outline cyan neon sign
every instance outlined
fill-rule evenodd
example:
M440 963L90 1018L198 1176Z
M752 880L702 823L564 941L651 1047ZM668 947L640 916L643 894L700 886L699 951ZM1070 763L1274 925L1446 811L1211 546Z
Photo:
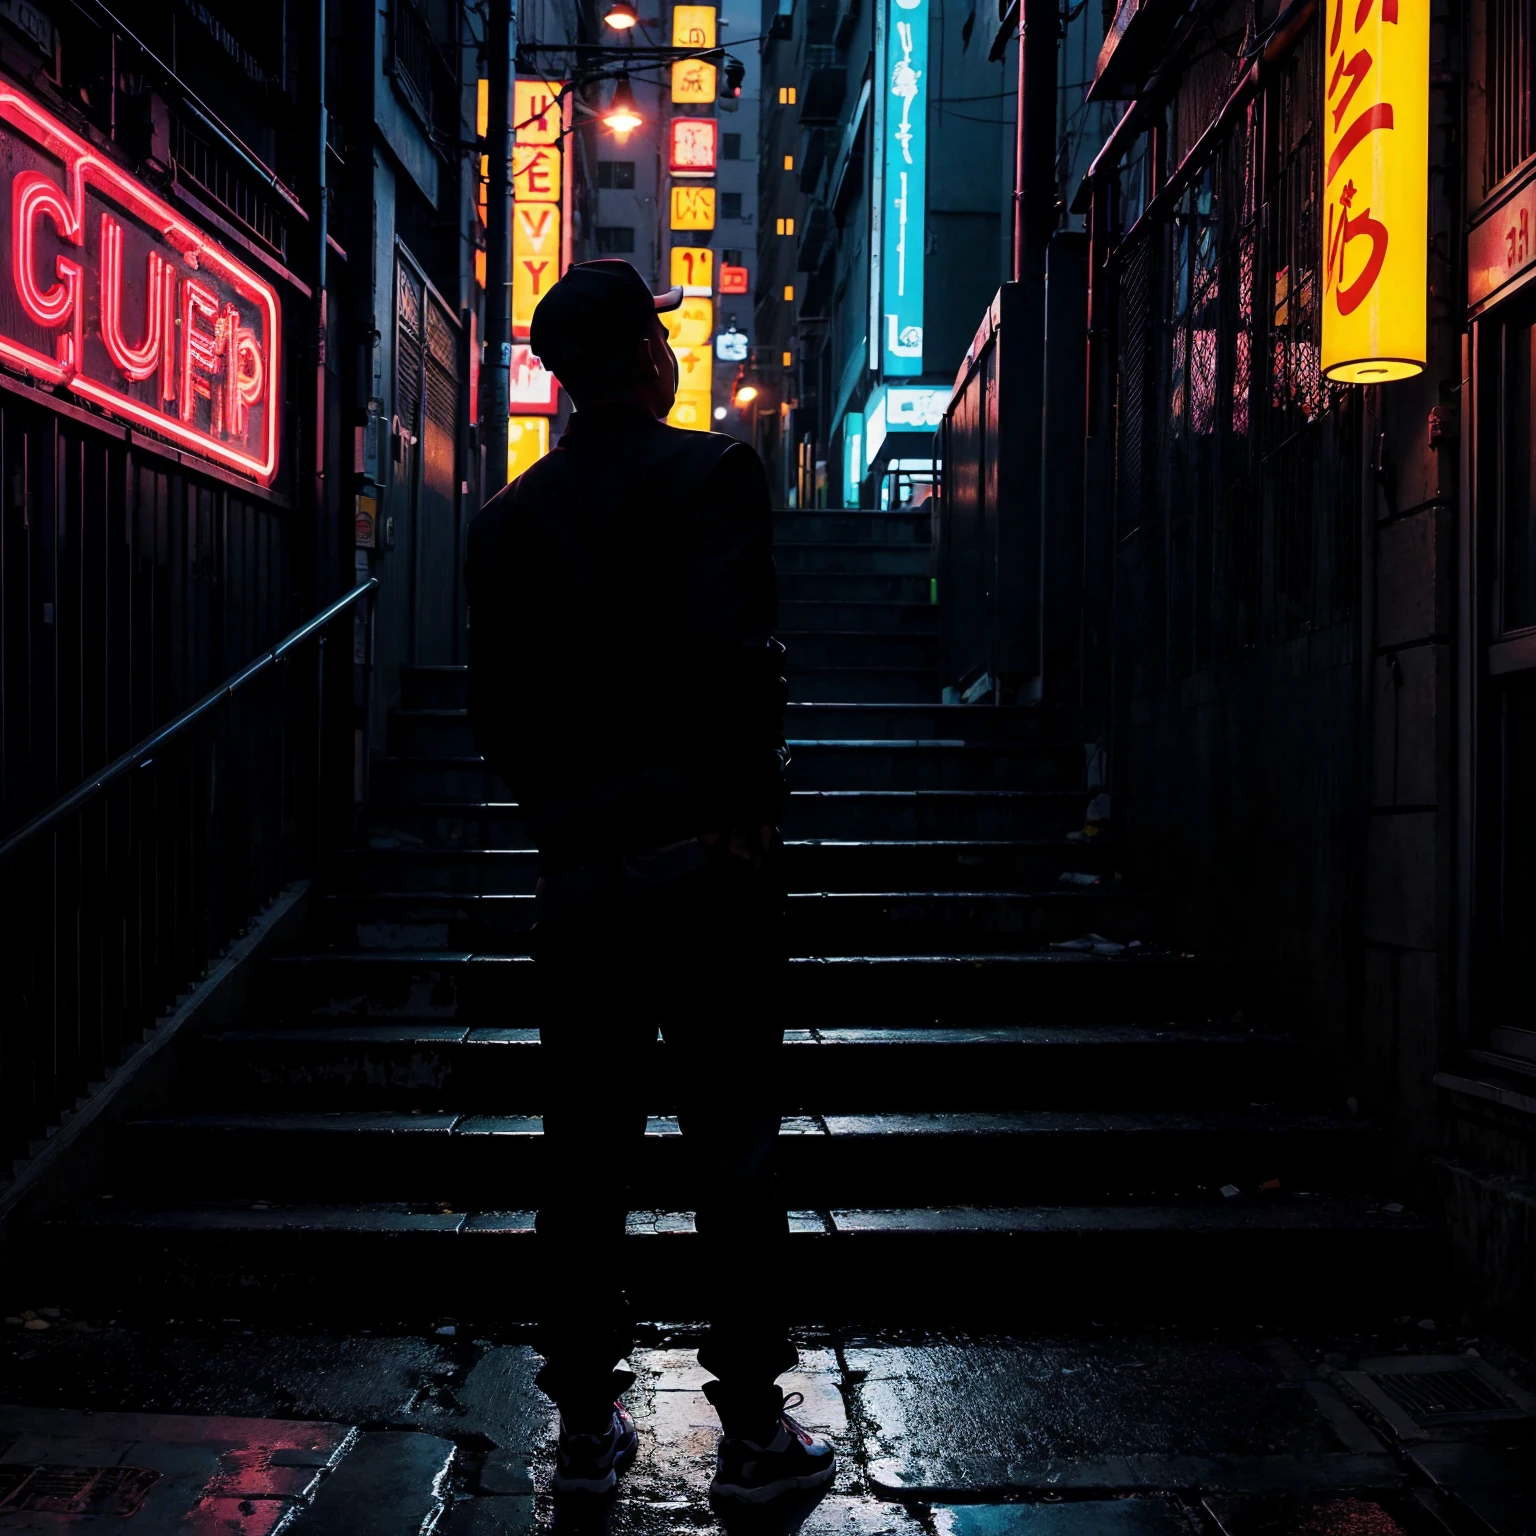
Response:
M860 490L865 471L863 448L864 418L862 413L850 412L845 416L843 426L844 442L843 504L848 507L858 507L860 503Z
M882 35L882 90L878 117L880 206L876 238L881 242L879 332L883 349L884 376L911 376L923 372L924 272L928 74L928 0L889 0Z

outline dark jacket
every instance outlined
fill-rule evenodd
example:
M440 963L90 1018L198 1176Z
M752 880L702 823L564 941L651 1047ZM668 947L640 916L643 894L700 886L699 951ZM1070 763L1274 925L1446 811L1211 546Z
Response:
M579 411L553 450L490 501L469 527L467 573L470 603L470 717L478 748L528 813L547 868L613 852L640 852L705 832L777 822L783 801L782 648L771 636L777 618L771 509L765 470L753 449L727 436L671 429L639 407L613 405Z

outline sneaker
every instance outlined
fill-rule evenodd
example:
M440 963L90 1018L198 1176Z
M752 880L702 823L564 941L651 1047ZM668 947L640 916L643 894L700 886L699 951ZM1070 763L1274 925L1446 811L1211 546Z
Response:
M804 1395L796 1393L786 1398L778 1419L777 1433L765 1445L743 1438L722 1438L718 1450L716 1475L709 1489L711 1496L763 1504L789 1491L818 1488L830 1482L835 1472L835 1452L825 1441L811 1434L786 1411L802 1403Z
M602 1494L614 1489L619 1474L634 1460L637 1448L637 1436L631 1416L620 1403L615 1402L608 1432L595 1434L579 1434L568 1432L562 1419L559 1433L556 1465L551 1484L554 1491L560 1493Z

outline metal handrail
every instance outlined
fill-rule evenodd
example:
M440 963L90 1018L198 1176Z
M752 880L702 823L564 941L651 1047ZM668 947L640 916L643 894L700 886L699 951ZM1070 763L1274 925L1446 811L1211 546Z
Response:
M58 824L122 776L140 766L214 708L232 699L235 693L260 674L283 660L286 654L316 633L365 595L379 586L378 578L370 577L253 660L170 722L139 742L0 842L0 862L5 860L41 833Z

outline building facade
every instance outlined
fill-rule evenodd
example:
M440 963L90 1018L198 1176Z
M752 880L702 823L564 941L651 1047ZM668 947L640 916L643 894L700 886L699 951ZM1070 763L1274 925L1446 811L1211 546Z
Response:
M1536 1040L1525 995L1527 681L1536 653L1529 578L1531 200L1536 174L1529 87L1530 8L1492 0L1409 8L1239 0L1189 7L1125 2L1110 17L1086 95L1116 116L1067 198L1083 236L1058 219L1045 270L1041 333L1007 287L981 319L944 426L939 583L950 590L945 682L960 696L1038 698L1064 707L1112 799L1126 871L1166 896L1175 941L1239 961L1263 1021L1307 1039L1331 1099L1386 1126L1397 1173L1436 1217L1471 1311L1529 1339L1532 1318Z
M5 490L0 541L0 825L16 828L220 685L364 578L378 577L374 608L359 607L297 682L253 685L198 737L202 755L167 750L69 826L8 864L1 904L13 990L0 1029L0 1111L14 1146L57 1119L330 836L343 835L385 741L378 725L406 665L463 659L462 537L481 485L474 415L477 354L475 83L480 68L477 15L453 0L247 5L204 0L194 5L15 5L0 10L1 221L0 444Z
M765 9L762 24L763 100L758 275L754 296L758 318L759 440L786 498L803 505L888 507L924 500L934 477L932 441L982 313L1012 273L1018 46L1018 6L998 17L942 0L885 0L870 6L803 0ZM1056 61L1055 149L1061 197L1095 152L1110 109L1081 101L1083 60L1093 58L1102 32L1103 14L1079 7L1069 17Z

